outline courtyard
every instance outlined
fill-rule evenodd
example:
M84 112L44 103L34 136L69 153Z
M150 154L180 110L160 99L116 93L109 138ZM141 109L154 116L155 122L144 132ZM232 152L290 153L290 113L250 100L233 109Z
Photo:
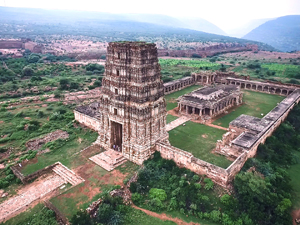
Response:
M181 125L170 131L169 132L169 141L173 146L191 153L196 157L200 159L223 168L227 168L231 163L226 157L212 153L212 150L215 148L217 140L221 140L223 135L226 131L201 124L196 123L189 121L185 123L185 126Z
M243 90L244 94L243 100L243 104L237 107L232 110L227 114L223 114L214 121L213 124L221 126L227 128L229 127L229 123L235 119L242 114L243 114L256 117L261 118L273 109L277 104L278 103L282 101L285 97L277 95L274 95L270 94Z

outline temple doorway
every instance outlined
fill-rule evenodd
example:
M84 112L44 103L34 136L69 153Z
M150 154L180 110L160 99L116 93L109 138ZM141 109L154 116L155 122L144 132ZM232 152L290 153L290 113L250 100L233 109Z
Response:
M111 122L111 148L119 152L122 152L122 124L112 121Z

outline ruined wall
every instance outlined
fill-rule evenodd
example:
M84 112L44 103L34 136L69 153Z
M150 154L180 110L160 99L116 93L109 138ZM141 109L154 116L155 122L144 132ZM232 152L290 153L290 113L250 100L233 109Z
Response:
M226 170L222 168L196 158L190 153L182 150L170 145L166 144L162 142L158 142L156 145L156 151L160 152L162 157L166 159L172 160L180 167L184 167L200 175L205 175L211 179L216 183L224 187L226 187L228 183L228 174Z
M84 125L95 131L98 131L100 126L100 121L96 119L85 114L79 112L75 110L74 111L75 120Z
M60 163L55 163L53 164L35 172L26 176L23 175L16 166L12 166L11 168L14 174L21 180L23 184L25 184L36 178L37 178L44 174L51 172L54 167Z
M23 47L23 42L20 40L0 40L0 49L16 49L16 48L18 49Z
M36 53L42 53L43 47L43 46L31 41L32 40L27 39L24 39L20 40L0 40L0 49L29 49L31 52Z
M245 51L258 49L256 45L249 45L245 46L241 44L235 43L220 43L220 44L204 47L192 49L184 50L179 50L159 49L158 52L158 56L160 57L164 56L179 57L191 57L195 54L196 54L202 57L213 56L217 54L224 53Z
M45 200L44 203L45 206L55 212L56 218L56 220L61 222L63 224L70 224L68 220L64 215L64 214L59 211L58 208L55 207L49 200Z

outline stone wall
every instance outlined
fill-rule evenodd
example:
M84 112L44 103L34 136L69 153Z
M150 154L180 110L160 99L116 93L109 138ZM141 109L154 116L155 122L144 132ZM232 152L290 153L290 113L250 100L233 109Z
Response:
M59 211L49 200L45 200L44 203L45 206L51 210L55 212L56 218L56 220L63 224L71 224L67 221L69 220L64 216L64 214Z
M172 160L180 167L184 167L200 175L205 175L210 178L216 183L224 187L228 186L228 175L227 171L223 168L214 165L194 157L191 153L184 151L175 147L162 142L158 142L156 145L156 151L160 152L161 156L166 159Z
M268 82L264 82L245 80L240 79L236 78L229 77L225 80L227 80L227 84L235 85L240 86L241 89L245 89L252 90L258 92L263 92L268 93L281 95L286 96L292 93L296 88L295 86L289 85L279 84Z
M39 177L44 174L51 172L54 167L60 163L55 163L53 164L35 172L26 176L23 175L16 166L12 166L11 168L14 174L21 180L23 184L25 184Z
M247 46L237 43L221 43L213 45L204 47L195 47L195 49L179 50L159 49L158 52L158 56L160 57L164 56L179 57L192 57L193 55L197 55L202 57L203 58L207 57L208 56L213 56L217 54L223 53L234 52L246 51L251 50L256 50L258 46L254 45L247 45Z
M17 49L15 48L19 49L23 48L23 42L20 40L0 40L0 49Z
M100 121L95 118L89 116L85 114L79 112L75 110L74 111L75 120L84 125L96 131L98 131L98 130L100 126Z

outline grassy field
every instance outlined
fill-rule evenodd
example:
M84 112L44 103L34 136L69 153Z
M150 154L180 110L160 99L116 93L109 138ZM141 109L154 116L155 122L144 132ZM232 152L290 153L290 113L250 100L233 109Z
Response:
M291 183L293 190L292 195L292 199L293 209L299 209L300 207L300 181L299 177L300 171L300 162L299 162L296 164L291 166L287 171L289 175L291 178ZM295 152L295 153L298 157L300 160L300 152L296 151Z
M39 213L43 213L43 212L45 208L44 204L41 203L35 206L36 207L31 208L24 212L12 218L4 223L2 224L5 225L11 225L20 224L24 224L24 220L25 221L33 215L35 215Z
M226 168L232 163L228 160L225 157L211 153L211 151L215 148L217 140L222 139L222 136L226 131L214 128L201 124L195 123L188 121L185 126L181 126L177 127L169 132L169 139L171 144L176 147L191 153L196 157L200 159L221 167Z
M139 224L148 225L154 225L152 224L161 225L176 225L176 223L171 221L164 221L158 218L150 216L143 212L137 209L132 208L132 209L129 216L131 221L124 224L133 225L141 225Z
M178 117L168 114L166 120L166 122L167 124L177 119Z
M40 155L25 167L22 170L22 174L26 175L30 174L36 171L52 164L59 161L64 165L71 169L83 164L84 163L81 159L80 155L76 154L76 153L85 148L91 145L96 139L98 135L97 133L92 131L88 129L84 129L74 134L78 137L73 140L69 141L63 146L59 148L54 151Z
M250 91L244 91L244 96L243 100L244 104L240 106L228 114L227 114L220 118L214 121L213 124L219 125L225 127L229 127L229 123L235 119L242 114L244 114L261 118L266 114L272 110L277 104L278 103L284 99L284 97L282 96L268 94Z
M166 95L165 97L167 104L167 111L174 109L176 106L177 108L177 102L176 100L178 97L191 92L201 87L202 86L197 85L193 85L179 91Z
M272 71L276 72L276 76L283 77L288 77L293 78L294 76L294 74L299 73L300 69L300 66L296 65L286 64L273 63L270 63L266 64L262 64L261 67L269 70Z
M165 82L182 78L185 76L190 75L190 73L195 72L199 72L203 70L218 70L221 66L220 64L216 63L209 62L207 59L186 59L188 60L177 59L173 58L175 59L159 59L159 63L160 63L162 69L161 72L163 81Z

